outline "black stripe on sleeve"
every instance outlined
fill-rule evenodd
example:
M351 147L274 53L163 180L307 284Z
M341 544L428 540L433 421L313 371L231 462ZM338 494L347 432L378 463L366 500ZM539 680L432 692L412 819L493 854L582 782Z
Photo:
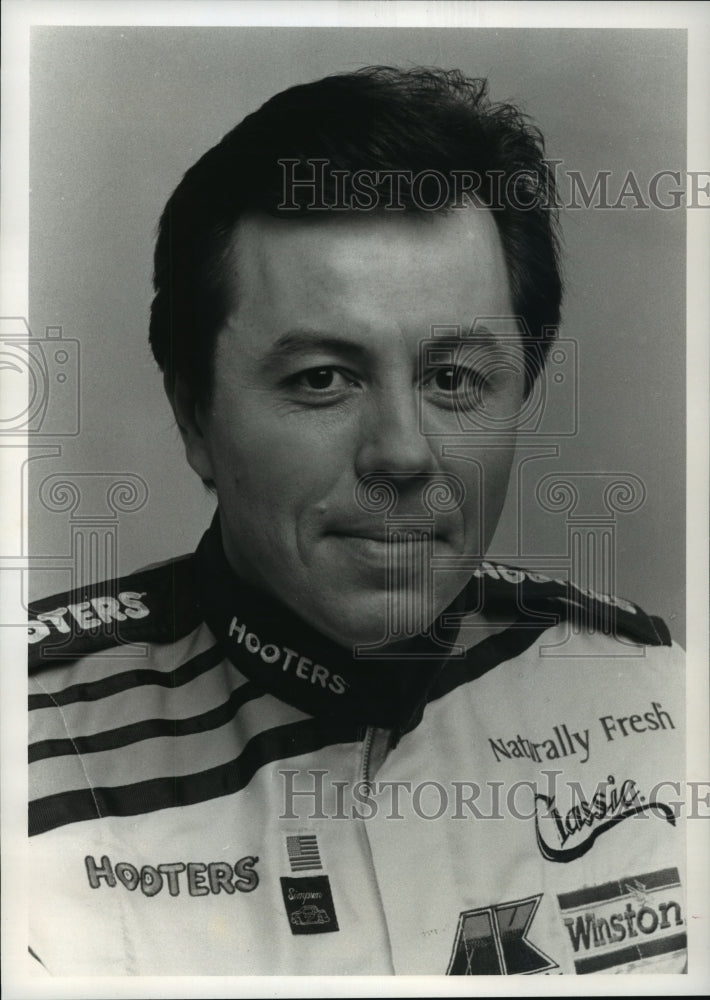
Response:
M271 762L315 751L329 745L353 742L358 739L357 726L344 727L335 723L324 723L314 719L308 719L263 731L249 740L241 754L233 760L203 771L184 776L168 776L115 787L97 787L52 794L29 803L29 832L31 837L67 824L110 816L132 816L169 808L184 807L235 793L245 787L259 768Z
M171 671L165 672L148 668L139 668L111 675L98 680L74 685L53 693L34 694L29 696L29 709L34 710L61 706L81 702L95 701L144 685L151 685L172 688L184 685L215 666L225 658L220 646L216 645L197 655Z
M150 719L91 735L43 740L29 745L29 763L52 757L103 752L115 749L146 740L163 737L177 737L199 733L218 728L230 722L245 703L263 695L263 690L252 682L245 682L222 704L201 714L182 719Z

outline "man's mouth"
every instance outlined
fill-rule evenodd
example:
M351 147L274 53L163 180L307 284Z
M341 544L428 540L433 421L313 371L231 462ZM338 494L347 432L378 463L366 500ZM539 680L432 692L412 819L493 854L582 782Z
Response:
M439 541L443 540L443 534L432 527L411 524L407 525L406 521L401 524L391 524L386 527L382 525L349 525L328 530L326 534L344 538L369 540L391 545L432 541Z
M418 532L411 529L396 529L387 533L361 532L335 532L331 533L339 537L369 540L378 542L384 544L396 545L406 543L433 541L435 536L425 532Z
M432 532L404 525L385 530L379 527L356 527L328 532L341 549L357 560L379 568L398 564L404 565L413 560L419 565L427 550L432 554L435 546L441 544L441 537Z

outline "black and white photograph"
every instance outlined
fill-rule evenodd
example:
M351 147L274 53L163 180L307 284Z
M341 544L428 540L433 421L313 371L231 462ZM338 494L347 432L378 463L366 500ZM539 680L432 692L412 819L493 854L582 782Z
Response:
M695 993L708 976L708 766L707 486L709 223L708 4L286 3L15 3L4 14L0 451L2 462L3 906L14 909L2 942L6 996L398 995ZM555 976L544 987L498 976Z

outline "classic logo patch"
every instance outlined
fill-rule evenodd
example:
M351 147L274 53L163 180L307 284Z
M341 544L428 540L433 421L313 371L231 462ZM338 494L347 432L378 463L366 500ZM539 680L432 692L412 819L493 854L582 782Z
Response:
M503 975L539 973L558 968L557 964L526 938L543 894L538 894L527 898L462 912L459 917L456 935L447 975Z
M288 920L293 934L309 934L339 931L328 875L296 878L281 877L280 881Z
M535 819L537 843L542 856L547 860L557 862L567 862L578 859L587 853L601 834L628 818L641 813L652 813L664 819L671 825L675 826L675 817L672 810L667 804L648 799L640 791L635 781L628 779L617 785L615 777L609 775L606 782L600 785L590 801L582 799L566 812L561 812L557 806L555 798L540 794L535 795Z
M573 950L576 974L594 973L625 965L641 963L640 972L646 960L686 948L687 944L685 925L681 904L682 892L678 871L675 867L621 879L557 896L561 914Z

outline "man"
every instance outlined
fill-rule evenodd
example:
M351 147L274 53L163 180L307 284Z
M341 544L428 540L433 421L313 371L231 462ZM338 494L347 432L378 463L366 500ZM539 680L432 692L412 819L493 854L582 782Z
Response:
M31 623L32 874L44 904L33 913L32 953L52 974L481 974L681 971L684 966L683 842L671 789L682 774L682 677L679 658L663 623L628 602L483 560L505 500L518 420L545 362L561 301L552 181L545 169L541 137L513 107L489 104L484 83L453 73L375 68L289 89L248 117L189 170L165 207L156 248L151 340L192 468L218 497L218 514L194 555L36 604Z

